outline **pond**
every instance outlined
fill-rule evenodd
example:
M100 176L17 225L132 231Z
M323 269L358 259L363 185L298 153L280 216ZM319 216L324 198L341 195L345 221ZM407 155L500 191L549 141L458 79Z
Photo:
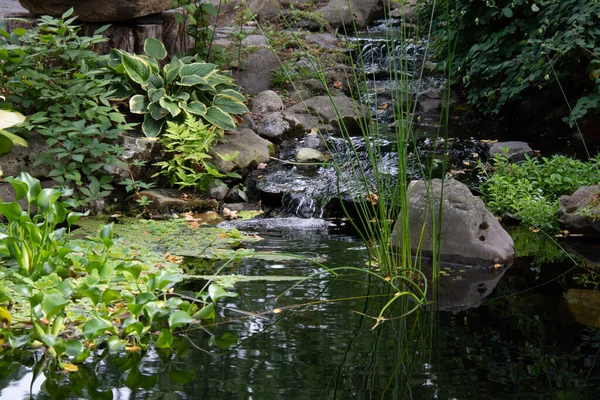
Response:
M374 328L375 318L390 293L363 274L345 271L335 278L314 263L296 259L268 261L251 258L242 260L228 272L254 277L279 276L303 276L311 278L300 282L259 280L239 281L230 289L240 295L221 303L219 324L211 331L188 331L189 346L177 350L178 355L151 350L144 352L124 352L115 357L89 358L76 373L43 373L33 382L36 354L16 352L3 356L0 399L19 399L32 398L173 399L316 399L468 399L476 397L487 399L594 399L600 391L599 357L600 353L600 329L577 324L561 304L567 285L573 286L573 264L553 257L521 256L501 277L494 276L487 290L470 305L456 303L442 280L438 305L451 311L422 307L407 318L391 319ZM247 244L258 251L278 251L321 260L329 267L359 266L367 261L365 247L358 239L337 229L279 227L259 232L263 240ZM182 292L201 289L202 281L179 288ZM460 280L470 281L468 271ZM475 280L483 280L486 274L480 274ZM522 248L521 255L532 249Z

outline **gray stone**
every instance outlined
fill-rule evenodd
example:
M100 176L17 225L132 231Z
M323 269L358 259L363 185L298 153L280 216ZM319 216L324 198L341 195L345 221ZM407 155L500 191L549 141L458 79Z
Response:
M248 202L248 197L243 186L244 185L239 184L228 190L226 197L225 195L224 201L227 203L233 203Z
M54 167L46 163L34 166L37 155L47 152L49 148L44 137L33 132L27 139L28 147L17 146L13 146L11 150L6 154L0 156L0 171L2 171L4 177L12 176L16 176L21 172L27 172L32 176L39 179L48 177L50 172Z
M445 89L442 87L438 88L432 87L424 90L419 93L417 97L418 103L418 111L425 113L430 113L440 111L442 105L442 101Z
M244 47L259 46L268 46L268 42L266 38L262 35L252 34L243 39L242 44Z
M173 0L130 0L126 1L116 0L107 0L103 1L89 0L19 0L19 3L33 14L44 15L60 16L70 8L74 8L74 15L78 15L78 21L93 22L109 22L122 21L161 12L172 8Z
M120 158L128 165L127 170L117 165L108 165L104 166L104 170L110 175L114 176L121 179L130 179L132 174L136 180L143 180L149 178L153 173L152 163L160 158L161 152L161 146L159 141L155 139L143 137L133 137L122 134L120 136L120 146L124 148L124 151ZM145 164L141 166L134 165L134 162L142 162Z
M572 233L580 233L600 235L600 185L594 186L582 186L570 196L564 196L560 197L559 217L565 229Z
M325 6L320 8L315 11L316 14L320 13L333 29L345 26L351 29L365 27L368 23L372 21L375 16L381 9L381 4L380 0L330 0Z
M270 89L272 81L271 71L275 70L280 68L280 63L278 59L271 50L264 48L260 48L259 50L249 55L243 64L244 64L245 69L238 71L236 80L237 84L245 87L246 93L257 94L263 91Z
M312 93L322 95L320 94L324 94L328 91L327 90L324 84L320 80L316 79L308 79L304 81L303 80L302 85Z
M339 133L341 123L351 133L360 134L360 126L359 122L361 119L365 120L370 117L370 111L366 106L357 103L349 97L343 96L317 96L297 104L285 110L284 115L296 117L304 127L306 131L310 131L313 127L326 130L332 133Z
M340 50L340 41L335 35L328 33L324 33L322 34L315 34L307 35L305 38L306 41L312 42L323 49L327 50L332 51Z
M219 180L214 180L209 183L208 192L210 197L219 201L224 199L226 195L228 190L228 186L223 182Z
M302 163L307 163L324 162L325 158L324 154L318 150L311 148L302 148L297 151L295 158L297 162Z
M14 189L8 182L0 182L0 201L4 203L9 203L15 201L16 197ZM51 179L47 180L40 181L41 189L50 188L59 186L59 183ZM26 198L19 200L18 202L24 211L27 207L27 202ZM0 219L1 221L1 214Z
M218 202L214 199L202 199L175 189L150 189L138 192L137 199L146 196L151 202L147 207L150 212L162 214L181 213L190 211L195 212L216 211L218 208Z
M251 112L255 114L260 114L279 111L283 110L284 104L279 94L272 90L266 90L256 95L252 102Z
M308 100L311 96L310 92L307 90L301 89L291 93L290 96L289 100L294 103L299 102L303 100Z
M226 173L236 171L245 172L255 168L259 163L268 163L273 146L271 142L258 136L255 132L249 129L242 129L238 131L228 131L225 135L226 142L216 145L209 153L212 158L207 160L213 164L221 171ZM236 158L231 161L224 160L217 154L233 156L237 152L239 152Z
M423 181L412 181L409 186L407 195L408 199L408 221L412 251L416 252L419 242L422 246L422 254L427 257L431 257L432 253L433 234L432 219L438 220L440 200L442 198L441 247L440 251L441 261L465 264L485 265L489 266L496 263L507 264L511 262L514 256L514 244L512 239L496 219L485 207L481 199L472 195L467 186L455 180L450 180L444 183L443 190L443 199L441 193L442 181L438 179L433 179L429 188L428 183ZM402 240L402 228L399 222L395 225L392 237L392 245L400 248Z
M505 155L505 149L508 149L507 157L510 162L517 162L525 160L525 154L532 156L534 153L527 143L519 141L509 141L507 142L497 142L492 145L490 149L490 156L493 157L497 155Z
M299 120L292 116L279 112L270 114L258 122L257 133L271 141L277 143L281 142L285 137L292 136L298 131L298 127L301 125Z

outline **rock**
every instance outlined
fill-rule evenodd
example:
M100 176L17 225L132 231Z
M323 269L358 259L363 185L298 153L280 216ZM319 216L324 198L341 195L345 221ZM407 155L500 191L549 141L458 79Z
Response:
M16 199L14 188L7 182L0 182L0 201L4 203L9 203L15 201ZM59 183L51 179L49 180L41 180L40 183L42 189L55 187L59 186ZM27 202L26 198L19 200L18 202L23 210L27 209ZM1 213L0 215L0 221L2 218Z
M335 96L331 98L328 96L316 96L289 108L284 111L284 115L296 117L304 127L305 131L310 131L314 127L319 128L323 128L333 133L340 133L339 123L342 123L350 133L360 134L360 119L367 120L370 116L370 110L365 106L357 103L349 97L343 96ZM332 103L332 100L335 104L335 109Z
M433 87L424 90L419 93L417 97L418 103L418 111L425 113L430 113L440 111L442 105L442 101L445 89L442 87L439 88Z
M222 172L226 173L234 171L248 171L255 168L259 163L268 163L270 155L273 148L273 144L267 140L260 137L253 131L249 129L242 129L238 131L228 131L225 135L226 142L217 145L208 153L213 157L207 161L212 163ZM231 161L224 160L217 154L233 156L237 152L239 152L238 156Z
M496 219L485 207L481 199L472 195L467 186L455 180L450 180L444 183L441 237L441 261L465 264L488 265L499 263L506 264L511 262L514 256L514 244L512 239ZM421 240L424 257L432 257L432 229L431 218L437 219L440 200L441 180L433 179L428 192L427 182L421 181L412 181L409 186L407 195L409 204L409 225L412 251L416 252L416 247ZM402 228L400 223L396 223L392 237L392 246L401 247Z
M534 153L530 146L526 142L516 141L509 141L507 142L497 142L492 145L490 149L490 156L493 157L497 155L504 155L504 149L508 149L507 157L510 162L517 162L525 160L525 154L532 156Z
M561 321L572 321L584 325L596 328L600 328L600 292L596 290L574 289L569 289L562 299L557 308L557 315Z
M264 35L253 34L248 36L242 40L242 46L246 47L257 46L268 46L268 42Z
M122 21L161 12L172 8L173 0L130 0L126 1L114 0L99 1L91 0L19 0L19 3L33 14L44 15L60 16L73 6L74 14L78 16L78 21L93 22L109 22Z
M559 214L559 218L565 228L571 233L585 233L589 234L600 235L600 185L594 186L582 186L570 196L562 196L560 199Z
M294 103L299 102L303 100L308 100L311 96L310 92L308 90L300 89L296 91L295 91L290 94L290 101Z
M243 186L244 185L239 184L228 190L226 197L225 195L224 201L227 203L235 203L248 202L248 197Z
M155 139L143 137L131 137L121 133L120 140L120 145L124 150L123 154L119 157L128 165L128 169L124 169L117 165L105 165L104 169L108 174L121 179L131 179L132 174L136 180L143 180L151 177L153 173L152 163L156 160L160 159L161 147L160 142ZM145 165L134 165L139 162L143 162Z
M306 88L310 93L315 94L321 95L322 94L326 94L327 90L324 84L320 80L316 79L308 79L302 82L302 86Z
M325 158L324 154L318 150L311 148L302 148L298 150L295 158L297 162L302 163L313 163L324 162Z
M304 218L291 217L287 218L271 218L229 221L218 224L218 227L229 229L233 228L245 230L253 230L284 231L309 230L314 230L314 229L327 231L328 228L333 225L333 224L325 220L316 218Z
M151 189L138 192L138 199L145 195L151 202L147 207L149 211L153 213L164 214L181 213L190 211L195 212L216 211L218 208L218 202L214 199L200 199L190 195L184 196L184 192L174 189Z
M219 180L214 180L209 183L208 191L210 197L219 201L224 199L226 195L228 190L228 186L223 182Z
M301 124L299 120L293 116L277 112L267 116L258 122L257 131L258 134L276 143L280 143L284 138L292 136L298 131Z
M325 50L334 51L340 51L340 45L341 41L334 35L329 33L323 33L321 34L315 34L307 35L305 38L306 41L314 43L319 47Z
M402 18L406 22L414 22L415 16L416 7L418 0L402 0L404 1L394 2L390 4L392 8L390 12L390 16L396 18Z
M21 172L28 172L32 177L40 179L48 177L50 172L55 167L46 163L38 165L34 165L37 155L42 154L47 152L49 148L44 137L33 132L30 137L25 138L28 143L28 147L14 146L7 154L0 156L0 169L3 173L3 177L16 176Z
M275 91L269 90L265 90L257 95L252 101L251 112L255 114L260 114L280 111L283 110L284 106L283 100L281 98Z
M378 0L352 0L346 1L330 0L325 6L316 10L315 14L321 14L324 19L335 29L344 26L351 31L355 27L360 29L364 27L373 20L376 15L381 11L381 2Z
M253 94L257 94L266 90L270 89L272 81L271 71L275 70L280 68L280 63L278 59L272 51L266 48L260 48L259 50L249 55L244 62L245 69L237 71L236 83L244 87L247 93Z

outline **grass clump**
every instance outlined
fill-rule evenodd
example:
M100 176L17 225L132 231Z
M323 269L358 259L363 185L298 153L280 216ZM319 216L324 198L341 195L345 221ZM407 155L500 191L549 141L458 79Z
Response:
M511 213L520 219L523 224L545 229L554 230L558 228L557 212L559 208L559 196L571 194L581 186L598 184L600 180L600 154L586 161L582 161L562 155L555 155L551 157L532 158L527 157L525 161L512 165L505 156L498 156L494 159L493 172L490 178L480 187L485 202L490 211L497 215Z

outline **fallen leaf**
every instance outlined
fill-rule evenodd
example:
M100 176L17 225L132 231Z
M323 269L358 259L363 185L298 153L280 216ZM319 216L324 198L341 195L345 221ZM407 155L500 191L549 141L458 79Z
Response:
M336 80L333 84L334 88L338 89L342 89L343 87L343 83L338 80Z
M273 313L276 314L278 314L282 312L283 311L279 308L275 308L277 309L273 309Z
M472 153L472 156L476 158L480 156L479 155L478 153Z
M41 319L40 317L39 323L45 325L49 325L49 320L47 318L43 317Z
M265 163L260 163L258 164L256 169L258 170L262 170L266 168L267 166L267 164Z
M180 264L183 262L183 258L182 256L172 255L170 253L166 253L168 254L165 254L164 259L169 262L175 264Z
M463 164L467 166L471 165L470 164L470 162L468 161L463 161Z
M318 132L318 129L315 127L314 126L308 134L309 135L314 135L318 134L319 130Z
M192 221L188 222L188 226L191 228L197 228L201 225L200 224L197 220Z
M238 217L238 212L236 211L231 210L227 208L224 208L223 211L223 215L225 218L232 219L237 219Z
M493 267L497 269L497 268L501 268L502 266L502 264L498 263L494 264Z
M63 372L77 372L79 369L76 365L67 363L63 365Z
M389 105L388 103L385 103L383 104L379 106L378 105L378 109L383 110L387 110L387 109Z
M141 351L141 347L137 346L126 346L126 351L133 352Z

